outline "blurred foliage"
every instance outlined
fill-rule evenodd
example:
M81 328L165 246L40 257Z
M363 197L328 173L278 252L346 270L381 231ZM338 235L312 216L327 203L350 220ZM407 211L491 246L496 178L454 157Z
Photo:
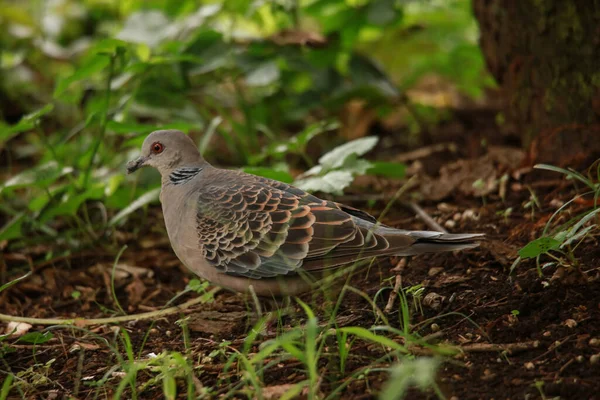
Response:
M313 162L307 150L312 139L339 128L336 117L350 100L359 99L384 114L405 97L403 93L427 74L438 74L454 82L462 92L476 97L489 82L475 40L476 32L469 1L324 0L232 1L152 0L57 0L22 2L5 0L0 10L0 147L4 181L0 187L2 222L0 240L23 239L10 245L24 246L32 242L53 242L68 249L109 234L130 214L156 200L158 180L147 170L135 177L125 177L123 164L135 155L145 135L158 128L176 128L192 134L203 133L199 148L232 165L244 165L246 171L293 183L290 167L313 167L295 182L308 190L340 193L357 175L367 173L395 177L403 176L404 166L361 159L378 143L376 137L365 137L341 146ZM342 140L326 141L328 149Z

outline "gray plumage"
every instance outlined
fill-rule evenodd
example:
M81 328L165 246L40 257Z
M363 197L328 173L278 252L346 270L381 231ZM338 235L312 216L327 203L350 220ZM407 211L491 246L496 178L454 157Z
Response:
M128 173L144 166L156 167L162 176L161 200L166 227L171 244L178 258L193 272L212 283L242 292L247 291L250 285L257 294L264 296L293 295L310 290L312 285L305 276L373 257L389 255L408 256L426 253L459 250L475 247L482 234L451 234L428 231L406 231L379 224L374 217L360 210L334 202L320 199L288 184L236 171L214 168L202 158L192 140L180 131L165 130L152 132L144 142L140 157L127 165Z

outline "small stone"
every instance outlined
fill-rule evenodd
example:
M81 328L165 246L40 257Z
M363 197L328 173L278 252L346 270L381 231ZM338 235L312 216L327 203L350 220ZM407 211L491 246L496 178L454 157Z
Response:
M437 205L438 210L443 212L447 212L453 210L454 208L447 203L443 202Z
M471 209L468 209L464 211L462 215L462 219L463 221L470 220L476 221L479 220L479 216Z
M434 292L430 292L424 297L422 302L424 306L430 307L430 308L434 310L438 310L441 308L442 304L446 298L445 297Z
M554 199L550 201L549 205L552 207L557 209L563 206L564 204L565 203L561 200L557 199Z
M453 220L447 220L444 224L445 227L451 229L455 227L456 226L456 222Z
M69 352L71 353L76 352L80 350L81 350L81 346L77 343L75 343L70 347Z
M568 319L564 321L564 325L565 325L570 328L575 328L577 326L577 322L573 319Z
M462 216L460 213L455 213L452 218L455 222L457 222L461 220Z
M431 331L434 332L438 332L440 330L440 326L436 323L432 323L430 327Z
M496 374L492 373L489 369L485 369L483 372L483 374L481 377L481 379L485 381L485 380L489 380L495 378Z
M543 334L544 337L549 337L553 334L549 331L545 331Z
M593 364L597 364L600 360L600 352L599 354L595 354L590 357L590 363Z
M428 272L428 276L432 277L438 275L442 272L443 272L444 268L442 267L431 267Z
M531 370L535 368L535 366L533 362L526 362L524 365L524 366L527 370Z
M599 346L600 344L600 339L596 338L592 338L591 340L590 338L589 345L592 346Z
M580 355L576 357L576 361L580 363L584 361L586 359L581 355Z
M173 334L172 333L170 330L167 330L165 333L166 336L169 337Z

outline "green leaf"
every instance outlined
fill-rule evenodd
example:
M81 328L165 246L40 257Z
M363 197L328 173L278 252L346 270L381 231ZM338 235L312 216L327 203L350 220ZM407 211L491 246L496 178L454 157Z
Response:
M132 133L141 134L147 134L153 131L163 129L175 129L187 133L191 130L197 129L201 129L202 125L197 123L177 122L157 125L126 122L117 122L112 120L107 123L107 129L117 134L128 134ZM126 142L125 145L129 146L132 143Z
M4 225L0 231L0 240L9 240L22 237L22 226L25 219L25 213L20 213L13 218Z
M104 195L108 197L112 196L117 190L125 178L123 174L115 174L111 176L110 177L104 189Z
M352 154L345 158L343 165L339 169L345 171L352 173L353 176L360 175L364 175L372 166L371 162L364 159L360 158L355 154Z
M591 225L587 227L572 235L569 235L567 239L562 243L561 248L563 248L572 244L578 241L588 235L590 231L591 231L596 228L597 228L597 225Z
M322 134L322 133L338 129L340 126L340 122L333 120L329 121L323 121L311 124L308 126L301 132L292 138L290 141L291 142L299 146L305 147L309 141L318 135Z
M300 398L302 397L301 394L304 389L309 383L309 381L304 381L296 384L290 387L279 399L280 400L290 400Z
M15 376L11 373L9 373L6 377L4 381L0 390L0 400L5 400L7 399L9 394L12 387L12 383Z
M373 343L377 343L383 346L388 347L394 350L403 352L407 352L407 349L402 345L384 336L378 335L364 328L360 327L345 327L340 329L340 332L345 332L356 336L362 339Z
M24 275L11 281L4 284L5 285L0 286L0 293L5 290L16 284L21 281L27 278L32 275L32 272L30 271Z
M45 187L63 175L73 172L73 168L69 167L64 167L61 169L56 161L51 161L47 163L27 170L9 179L0 188L0 193L7 188L14 188L25 187L33 185L37 187Z
M561 242L553 238L549 237L544 237L533 240L517 252L522 259L534 258L540 255L545 254L552 250L556 250L561 246Z
M177 388L175 379L172 375L168 374L166 374L163 378L163 395L164 393L166 399L169 400L173 400L176 398L177 394Z
M293 183L293 178L288 172L265 167L244 167L243 171L247 173L279 181L286 183Z
M49 221L57 216L66 215L75 215L83 203L88 200L98 200L104 198L105 183L97 183L82 193L78 193L74 191L71 191L62 196L61 202L46 210L39 219L43 222Z
M54 92L54 97L56 98L61 96L69 87L73 83L88 78L97 73L105 69L110 64L110 57L104 54L96 54L90 58L70 76L59 81Z
M43 333L39 332L33 332L27 333L19 338L18 342L24 343L41 344L49 341L55 336L50 332L48 331Z
M248 73L246 76L246 82L248 86L266 86L274 83L279 80L280 76L280 71L278 66L275 61L271 61L262 64Z
M367 172L367 174L381 176L391 178L396 178L400 179L405 177L406 173L406 165L402 163L386 162L381 162L377 161L371 163L371 168Z
M54 105L50 103L39 109L33 112L22 117L20 121L16 124L11 126L3 126L0 130L0 142L7 141L14 136L19 133L31 130L35 127L35 124L40 118L49 113L54 109Z
M589 187L593 190L595 190L595 186L594 183L578 172L573 170L569 170L551 165L545 164L538 164L533 167L536 169L549 170L547 171L557 172L565 175L567 179L572 179L574 178L580 181Z
M138 209L150 203L157 201L160 193L160 188L156 188L151 190L144 194L134 201L127 207L122 210L109 221L109 225L112 226L124 218Z
M148 10L138 11L129 15L125 22L122 30L117 34L117 38L132 43L141 43L145 44L151 48L155 47L170 36L170 29L172 22L159 10Z
M573 226L569 231L569 233L568 237L572 237L572 236L576 235L577 231L582 228L585 224L594 218L595 218L598 213L600 213L600 208L597 208L597 209L590 211L575 224Z
M43 192L37 196L33 197L30 201L28 205L28 209L34 212L38 212L48 205L48 203L59 195L67 190L72 187L71 184L60 184L58 185L54 185L46 191Z
M339 195L343 194L343 189L350 185L354 179L352 173L345 171L332 171L322 176L310 177L298 180L294 182L294 185L304 190L311 192L317 192L330 193Z
M204 154L208 147L210 142L217 131L218 126L222 123L223 119L220 115L213 117L205 130L203 135L198 146L199 151L201 155L205 155Z
M112 120L108 121L106 126L107 130L111 131L118 134L126 134L134 132L141 134L146 134L158 129L155 125L134 123L130 122L119 122Z
M367 10L367 19L368 23L379 27L387 25L397 20L400 14L397 9L395 0L377 0L370 3Z
M422 357L415 359L404 359L399 363L390 369L390 377L384 386L380 395L380 400L394 400L404 398L407 392L412 386L416 386L422 390L426 390L436 386L437 369L438 369L440 362L437 358Z
M354 140L339 146L319 158L319 162L325 170L329 170L341 167L348 156L355 154L358 156L363 155L373 149L378 142L378 137L371 136Z

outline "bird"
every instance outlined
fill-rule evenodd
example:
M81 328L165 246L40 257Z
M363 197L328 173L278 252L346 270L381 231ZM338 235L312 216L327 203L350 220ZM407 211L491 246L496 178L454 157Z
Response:
M154 167L161 175L160 199L167 233L172 247L179 260L191 271L212 284L234 291L265 297L295 296L315 289L315 278L321 274L380 256L410 256L429 253L469 249L477 246L482 234L454 234L432 231L415 231L398 229L381 224L371 215L356 208L318 197L289 184L239 171L214 167L203 158L193 140L183 132L175 130L156 130L144 139L139 157L127 163L127 172L131 173L143 167Z

